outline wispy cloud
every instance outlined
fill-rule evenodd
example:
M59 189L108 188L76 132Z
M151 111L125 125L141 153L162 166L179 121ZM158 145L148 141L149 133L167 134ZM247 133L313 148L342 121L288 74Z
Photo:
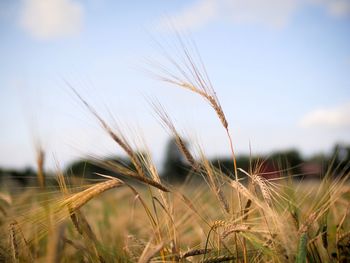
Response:
M199 28L208 23L216 19L220 14L220 5L217 1L213 0L202 0L193 3L187 6L181 11L172 15L161 20L159 25L160 29L167 29L169 22L174 24L175 27L180 30L185 29L195 29Z
M198 29L208 24L219 20L228 21L235 24L256 24L270 27L279 28L286 26L294 16L297 11L308 5L321 7L326 9L327 13L332 16L339 17L350 15L350 0L263 0L265 1L257 0L198 0L189 4L179 11L160 21L160 28L165 29L169 20L179 30L193 30Z
M350 0L309 0L311 3L322 7L325 8L329 15L336 17L342 17L349 16L350 14Z
M24 30L37 39L45 40L71 36L79 33L82 27L83 19L83 8L81 4L72 0L23 0L20 16L20 24Z
M331 108L320 108L310 112L305 115L300 121L300 126L306 128L322 127L323 128L350 128L350 101L349 103Z

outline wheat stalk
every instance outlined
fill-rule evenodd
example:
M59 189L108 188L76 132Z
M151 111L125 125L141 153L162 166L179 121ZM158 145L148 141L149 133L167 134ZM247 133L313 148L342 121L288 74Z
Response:
M168 114L162 106L158 103L152 102L152 104L153 108L164 126L168 128L175 138L176 143L179 149L189 163L193 169L197 169L199 164L197 163L195 159L191 153L188 149L185 143L179 134L174 124Z
M248 231L252 228L251 227L247 225L237 224L232 224L231 226L227 227L221 235L222 239L224 239L226 238L233 233L236 233Z
M78 93L70 83L66 82L66 83L69 87L74 93L77 97L84 105L88 110L98 121L102 127L108 134L125 152L128 155L136 169L136 170L140 176L145 177L145 174L139 159L136 153L135 153L130 145L125 138L121 135L117 135L112 129L102 118L92 106Z
M171 192L171 189L163 184L151 179L150 178L141 176L133 171L127 168L117 164L114 162L106 161L108 162L96 161L100 166L108 169L111 171L130 177L135 179L141 182L155 187L165 192ZM97 173L99 175L103 175L98 173Z
M110 189L122 186L124 182L118 179L112 179L101 183L96 184L85 190L77 193L65 199L62 205L63 206L70 206L71 208L71 212L74 212L80 208L93 198Z
M211 249L194 249L190 250L184 253L181 257L182 259L193 256L202 255L208 253L210 253Z
M215 263L228 261L236 259L236 256L230 255L223 255L219 256L216 256L210 257L199 262L204 263Z
M38 145L37 148L36 152L37 158L36 157L37 169L37 177L39 185L44 190L46 183L45 177L44 170L45 155L44 151L40 145Z

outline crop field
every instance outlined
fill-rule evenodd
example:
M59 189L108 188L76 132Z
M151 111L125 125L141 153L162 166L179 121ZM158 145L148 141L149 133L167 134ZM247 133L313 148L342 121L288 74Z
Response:
M225 114L205 72L198 67L184 46L183 65L170 60L175 70L173 74L161 67L161 80L189 91L202 98L216 114L227 136L227 144L231 151L231 156L234 166L230 174L213 165L200 150L196 155L189 150L171 119L160 104L153 104L160 121L174 137L177 145L190 167L186 180L181 184L171 184L161 177L149 154L137 152L122 134L114 130L84 98L71 86L72 93L93 116L118 147L122 149L131 161L132 167L95 159L96 164L122 175L118 178L98 173L98 179L85 179L63 174L58 168L54 177L48 178L43 168L43 152L39 149L37 159L37 186L20 189L2 188L0 195L0 262L7 262L213 262L350 262L350 220L349 209L350 191L348 165L341 168L331 164L320 180L303 180L302 175L298 180L288 167L282 167L278 178L268 179L261 170L264 161L252 162L247 171L237 166L233 138Z
M286 179L270 182L252 175L247 186L223 175L207 166L208 184L201 182L190 182L185 186L174 188L163 185L154 177L155 187L150 184L146 187L129 185L118 179L107 179L97 183L68 186L60 176L60 192L55 185L42 191L29 189L23 193L12 196L2 193L1 198L1 260L5 262L174 262L268 262L346 262L349 258L349 210L350 186L346 184L345 179L319 182L294 182Z

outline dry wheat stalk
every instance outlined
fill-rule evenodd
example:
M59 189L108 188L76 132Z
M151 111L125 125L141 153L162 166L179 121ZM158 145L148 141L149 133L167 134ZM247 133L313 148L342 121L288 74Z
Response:
M76 249L78 251L82 251L86 253L84 254L89 254L89 252L87 248L83 245L82 244L75 241L69 239L64 236L62 238L63 242L64 242L69 245Z
M133 258L135 259L139 256L133 251L137 249L143 251L145 248L147 244L146 242L134 236L129 234L126 238L126 244L123 249ZM140 253L141 255L141 252Z
M298 231L301 234L306 233L314 222L318 215L316 212L312 212L314 213L311 213L305 221L300 227Z
M65 224L60 224L56 229L52 229L51 233L49 232L50 237L48 241L47 252L46 258L47 262L57 263L60 262L60 257L62 253L62 243L61 241L63 236Z
M20 258L21 252L24 252L25 254L26 259L30 262L34 261L33 260L31 252L27 242L21 229L20 226L16 220L12 220L12 221L9 225L9 235L10 247L12 259L15 262L19 262Z
M232 224L232 225L227 227L221 235L222 239L224 239L230 235L230 234L235 233L243 232L248 231L250 230L250 226L242 224Z
M171 191L168 187L163 184L157 182L147 177L140 176L139 174L127 168L117 164L113 162L108 162L110 161L105 162L99 161L97 159L96 163L103 167L115 172L135 179L146 184L153 186L165 192L171 192Z
M41 146L39 145L38 144L36 152L37 156L36 160L37 166L37 177L39 184L39 185L42 189L45 188L46 181L45 179L44 168L45 154Z
M157 245L151 249L148 247L150 247L150 243L149 243L144 250L138 261L138 263L149 263L153 257L163 249L164 245L165 244L161 243Z
M204 260L200 261L202 263L215 263L229 261L237 258L235 257L237 256L229 255L224 255L220 256L216 256L210 257Z
M214 90L204 66L201 62L201 68L197 65L196 64L187 47L179 37L178 39L180 43L183 53L183 65L181 65L174 60L169 54L165 54L169 62L175 67L178 72L178 75L174 74L164 66L159 67L161 72L163 72L163 77L158 74L158 78L161 80L186 89L198 94L202 97L208 101L215 111L225 129L229 127L224 113ZM198 52L197 53L200 60Z
M253 186L258 185L265 201L266 201L269 206L272 204L272 199L271 194L269 188L267 184L267 180L259 175L260 174L251 174L240 168L237 169L242 172L250 178L251 178Z
M68 209L71 220L78 233L81 235L83 235L83 231L80 224L79 223L79 218L77 214L80 211L73 211L71 204L67 204ZM63 174L60 169L58 169L56 178L59 185L60 191L66 196L68 196L69 192L66 183L65 178Z
M66 82L66 83L78 98L84 105L88 110L99 122L102 127L108 134L125 152L129 157L135 167L135 168L137 172L140 176L145 177L145 174L139 159L137 155L124 137L121 135L118 136L112 129L100 116L94 108L75 90L70 83Z
M216 220L212 223L211 228L212 230L213 228L213 230L218 228L220 227L224 227L230 224L230 223L223 220Z
M63 206L67 205L71 207L72 212L76 211L77 210L93 198L110 189L118 187L123 185L125 183L124 182L118 179L113 179L100 183L99 183L85 190L78 193L74 194L63 201Z
M202 157L202 162L205 170L208 176L209 180L209 185L212 189L220 203L226 212L228 213L230 212L230 208L227 200L224 194L222 189L218 184L218 176L215 172L214 168L204 156L204 153ZM218 175L221 176L221 174Z
M10 231L9 240L10 242L11 254L13 262L18 262L19 260L18 242L16 234L15 226L16 224L15 222L11 222L10 225L9 229Z
M211 249L193 249L191 250L190 250L184 253L181 257L182 259L193 256L202 255L208 253L212 252L211 251Z
M173 135L175 137L176 143L179 149L191 166L192 168L197 169L198 164L188 149L185 143L179 134L173 122L164 108L160 103L156 103L155 101L151 102L152 105L154 110L158 116L162 124L165 128L169 129L169 130Z
M260 189L264 199L267 203L269 205L273 204L272 203L271 193L270 192L266 182L266 179L263 178L257 174L253 174L255 175L252 175L253 182L254 182L258 185Z
M248 189L243 185L239 182L235 181L231 181L231 186L235 189L241 194L248 199L252 200L258 207L262 209L266 209L266 206L263 205Z
M187 47L184 43L179 35L177 36L183 52L182 65L180 65L170 55L165 52L166 57L172 66L174 66L178 73L173 73L164 66L160 66L160 70L164 75L157 75L160 80L191 91L199 95L207 101L214 110L226 132L229 142L230 149L234 166L234 173L236 182L238 182L238 176L236 158L231 135L228 126L227 120L214 89L198 53L198 52L195 53L198 57L201 63L201 68L196 64ZM240 192L236 192L241 213L243 212L242 207L242 202Z
M249 210L251 206L252 201L250 200L252 199L248 199L246 204L244 208L243 217L244 215L243 220L244 221L246 221L248 218L249 214Z

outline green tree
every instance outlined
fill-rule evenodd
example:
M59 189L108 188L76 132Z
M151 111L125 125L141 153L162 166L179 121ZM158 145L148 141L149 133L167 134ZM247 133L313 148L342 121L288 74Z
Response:
M165 179L166 180L171 183L180 183L184 182L188 173L190 169L190 168L185 159L183 155L177 145L176 140L175 138L171 138L168 142L166 147L165 156L162 175Z

